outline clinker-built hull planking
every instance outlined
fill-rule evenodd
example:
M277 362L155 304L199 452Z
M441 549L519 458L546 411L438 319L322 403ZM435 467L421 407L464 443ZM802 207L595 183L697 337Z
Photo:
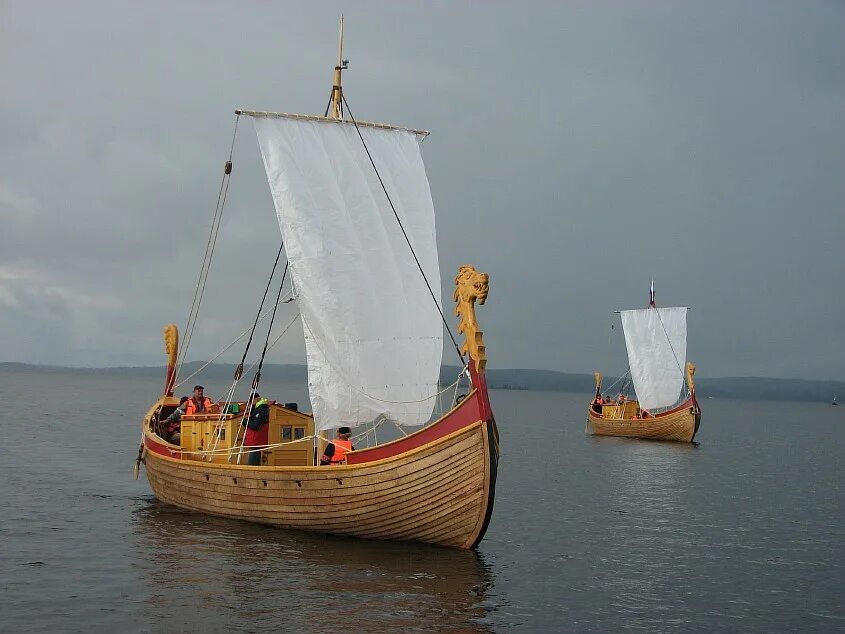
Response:
M588 407L587 416L587 428L589 432L595 435L629 437L656 440L691 442L699 428L701 411L693 399L689 399L675 409L646 419L614 418L605 418Z
M481 419L483 405L476 389L458 407L432 426L394 443L398 454L361 463L330 467L258 467L210 463L182 458L178 447L168 445L148 430L145 437L145 462L147 477L156 496L163 501L185 509L283 527L377 539L420 541L461 548L473 548L483 536L492 510L498 458L495 422ZM351 462L355 453L364 458L369 450L348 454ZM388 453L393 443L376 448Z

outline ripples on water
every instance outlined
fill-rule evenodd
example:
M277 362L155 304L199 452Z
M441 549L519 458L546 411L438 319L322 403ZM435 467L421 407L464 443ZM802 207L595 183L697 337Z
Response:
M2 631L360 631L374 632L457 631L832 631L845 629L843 598L842 437L845 408L803 404L774 404L706 400L698 446L583 436L585 395L498 391L492 394L502 436L502 459L492 526L477 553L408 544L380 543L291 532L183 512L155 501L144 479L130 480L138 439L138 419L159 387L159 380L40 373L29 375L0 374L0 402L31 405L4 408L3 428L14 449L6 451L0 464ZM268 385L266 391L306 403L302 386ZM206 385L214 395L223 386Z

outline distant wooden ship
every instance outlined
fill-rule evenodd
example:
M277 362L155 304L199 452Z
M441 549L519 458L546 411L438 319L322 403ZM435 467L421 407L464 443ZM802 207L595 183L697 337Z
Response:
M484 536L492 515L499 453L499 439L489 398L485 373L486 353L474 308L488 297L488 276L468 264L459 268L454 295L459 323L470 389L462 400L457 393L448 412L430 424L438 385L443 344L443 317L439 310L440 281L434 230L434 210L418 144L426 132L352 120L341 87L341 72L347 65L340 54L326 117L238 110L236 115L253 118L281 228L305 336L313 414L271 402L268 446L244 446L241 422L249 413L248 401L219 403L220 413L183 415L179 444L170 443L161 423L180 403L172 394L179 341L175 326L167 327L165 339L169 362L164 395L151 405L143 419L138 463L143 463L152 490L160 500L185 509L281 527L375 539L410 540L466 549L475 547ZM318 466L327 442L326 429L372 424L380 417L405 425L426 425L397 440L349 452L343 465ZM260 466L246 465L246 452L260 452ZM425 272L433 279L426 292ZM255 392L261 369L252 383Z
M617 436L658 440L692 442L699 428L701 419L701 409L696 399L694 379L695 365L686 361L686 307L656 308L654 301L654 290L652 284L649 307L641 310L620 311L626 342L631 377L637 398L628 398L624 392L617 396L602 393L602 374L596 373L595 395L587 410L586 431L594 435Z

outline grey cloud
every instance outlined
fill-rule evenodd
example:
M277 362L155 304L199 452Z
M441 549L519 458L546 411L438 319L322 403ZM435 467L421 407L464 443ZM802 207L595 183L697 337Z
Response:
M161 362L160 327L185 318L230 140L235 106L321 113L330 88L338 14L347 11L347 95L357 117L424 127L434 132L423 148L436 207L445 298L456 266L470 261L491 273L491 299L480 313L492 366L615 372L624 367L624 346L612 310L644 305L650 278L656 277L659 303L691 305L689 355L706 375L842 376L845 352L842 237L845 233L845 119L845 7L833 2L797 3L758 0L732 3L399 3L313 4L223 3L5 3L0 24L0 112L0 272L3 303L0 359L90 365ZM242 120L235 150L235 170L220 243L191 357L207 357L249 325L280 239L250 123ZM278 362L302 361L301 331L278 350Z

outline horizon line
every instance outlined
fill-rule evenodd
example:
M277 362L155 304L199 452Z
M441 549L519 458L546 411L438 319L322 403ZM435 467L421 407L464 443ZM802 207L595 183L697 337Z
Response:
M167 365L125 365L103 366L73 366L57 364L22 362L18 361L0 361L0 366L16 365L21 366L67 370L104 370L147 369L166 369ZM723 376L699 376L696 381L714 379L724 380L755 379L793 381L845 383L845 380L829 378L812 378L782 377L751 375L727 375ZM542 368L528 368L512 367L492 368L488 367L488 371L529 371L548 372L558 374L574 376L592 376L594 371L573 372L561 370L554 370ZM308 368L306 363L271 363L264 365L289 366ZM210 363L208 367L218 367L232 365L225 363ZM206 363L204 361L189 361L182 365ZM457 368L458 366L441 364L441 368ZM616 378L612 375L604 375Z

